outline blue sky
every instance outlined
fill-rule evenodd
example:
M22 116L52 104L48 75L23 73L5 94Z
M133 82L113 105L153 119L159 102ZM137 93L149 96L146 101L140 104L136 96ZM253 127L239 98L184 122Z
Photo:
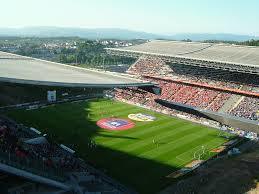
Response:
M191 33L230 33L256 35L259 36L259 0L0 0L1 9L0 14L0 27L42 26L82 27L91 28L122 28L157 33L169 34L182 32Z

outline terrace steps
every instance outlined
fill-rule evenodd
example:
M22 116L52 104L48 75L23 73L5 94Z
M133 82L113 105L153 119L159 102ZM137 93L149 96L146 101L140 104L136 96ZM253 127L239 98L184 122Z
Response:
M229 112L235 108L240 103L244 97L242 96L233 94L224 104L219 110L218 112L225 113L225 112Z

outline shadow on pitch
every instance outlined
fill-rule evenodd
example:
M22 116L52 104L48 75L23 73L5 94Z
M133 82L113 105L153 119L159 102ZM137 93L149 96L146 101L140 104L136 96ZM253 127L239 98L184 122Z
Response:
M104 138L107 137L107 141L111 138L136 139L130 137L121 135L105 134L99 130L94 120L90 120L86 115L90 114L89 111L91 108L88 102L83 102L79 103L70 103L61 105L53 106L47 108L29 111L22 110L8 113L8 115L24 125L34 127L48 134L48 137L58 142L70 146L77 151L78 156L82 158L107 174L113 177L122 183L141 193L145 193L152 194L157 192L173 183L175 187L170 193L199 193L199 189L205 185L201 181L203 176L200 176L196 182L196 186L193 187L189 184L179 184L173 179L166 178L166 176L179 169L179 167L165 164L161 162L139 157L114 149L100 145L98 145L94 148L89 147L89 141L99 136ZM228 186L227 190L229 193L240 190L244 193L244 185L236 184L234 189ZM251 177L247 178L246 191L256 187L256 184ZM158 142L161 144L165 144L168 142Z

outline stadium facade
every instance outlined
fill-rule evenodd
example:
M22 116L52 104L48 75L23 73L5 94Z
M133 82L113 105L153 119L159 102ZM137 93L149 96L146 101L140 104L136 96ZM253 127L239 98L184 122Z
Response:
M210 115L210 119L216 120L220 123L249 131L249 130L259 133L258 117L259 113L259 47L225 44L170 41L158 40L154 40L143 44L120 48L106 48L107 52L113 55L132 57L139 59L136 63L132 65L128 72L139 78L159 83L160 87L162 88L162 96L143 95L140 91L121 91L120 97L130 95L134 96L134 92L139 93L148 100L155 101L163 101L167 106L176 109L175 103L179 106L199 109L201 114ZM153 102L148 103L141 101L146 105L155 107ZM207 105L203 100L208 100ZM140 99L135 102L140 103ZM235 115L230 114L235 111ZM163 91L167 91L168 95Z

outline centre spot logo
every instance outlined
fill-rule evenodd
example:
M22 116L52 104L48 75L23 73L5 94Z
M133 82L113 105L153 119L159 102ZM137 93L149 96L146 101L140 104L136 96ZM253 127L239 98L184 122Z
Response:
M136 113L138 114L129 114L128 117L129 118L132 120L139 121L144 121L142 122L147 121L153 121L157 118L151 115L140 113Z
M97 125L101 128L111 130L126 130L131 128L135 126L135 124L131 121L126 119L114 118L106 118L102 119L98 121L97 120Z

